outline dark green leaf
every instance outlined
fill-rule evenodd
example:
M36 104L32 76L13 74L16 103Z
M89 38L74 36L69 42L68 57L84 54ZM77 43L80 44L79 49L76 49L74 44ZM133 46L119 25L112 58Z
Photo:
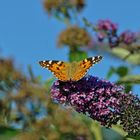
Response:
M14 129L10 128L9 128L2 126L0 128L0 140L11 140L13 136L14 137L20 132Z
M132 85L127 85L126 83L125 88L125 92L128 93L130 91L132 91Z
M119 76L122 77L127 75L128 73L128 68L124 66L120 66L117 70L118 71L116 71Z
M126 138L128 138L136 140L140 140L140 136L131 136L127 135Z

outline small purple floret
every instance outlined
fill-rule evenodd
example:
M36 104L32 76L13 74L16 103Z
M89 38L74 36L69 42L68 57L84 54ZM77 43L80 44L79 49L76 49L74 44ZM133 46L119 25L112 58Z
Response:
M100 30L108 31L112 32L116 32L118 28L118 25L113 23L109 20L99 20L98 24L97 25L97 29Z

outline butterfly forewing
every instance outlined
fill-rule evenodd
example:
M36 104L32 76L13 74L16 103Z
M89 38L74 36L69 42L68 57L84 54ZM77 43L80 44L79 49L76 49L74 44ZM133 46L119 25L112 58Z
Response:
M43 67L49 69L54 75L56 77L60 80L63 81L67 81L68 80L67 77L67 64L65 62L61 61L54 61L56 60L51 61L45 60L47 61L40 61L39 64Z
M77 68L74 74L73 75L72 79L73 81L77 81L84 77L88 71L90 67L91 67L95 64L99 62L102 58L102 56L94 56L96 57L91 57L83 60L81 61L77 64Z

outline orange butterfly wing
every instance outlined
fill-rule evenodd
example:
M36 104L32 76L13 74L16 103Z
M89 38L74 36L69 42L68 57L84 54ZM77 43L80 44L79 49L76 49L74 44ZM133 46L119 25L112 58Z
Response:
M83 60L78 63L76 67L77 67L75 73L74 73L72 78L70 79L73 81L77 81L84 77L85 75L88 71L90 67L99 62L102 58L102 56L94 56L96 57L91 57Z
M79 62L65 63L67 62L59 61L54 61L56 60L50 61L48 60L44 61L40 61L39 64L43 67L49 69L54 75L56 77L60 80L63 81L67 81L71 80L73 81L77 81L84 77L87 72L92 65L98 63L102 58L102 56L94 56L96 57L91 57L83 60Z
M56 60L51 61L45 60L47 61L40 61L39 64L43 67L48 69L53 73L55 77L62 81L66 81L70 80L68 77L67 68L68 70L69 66L68 63L66 63L62 61L54 61Z

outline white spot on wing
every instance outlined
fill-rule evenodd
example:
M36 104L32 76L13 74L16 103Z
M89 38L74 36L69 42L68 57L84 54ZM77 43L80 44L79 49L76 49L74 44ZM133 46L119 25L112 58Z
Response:
M95 57L92 57L93 62L95 59Z
M58 65L62 63L62 61L60 61L56 63L58 64Z
M86 62L87 62L87 59L83 60Z
M53 63L51 62L53 61L49 61L49 64Z

